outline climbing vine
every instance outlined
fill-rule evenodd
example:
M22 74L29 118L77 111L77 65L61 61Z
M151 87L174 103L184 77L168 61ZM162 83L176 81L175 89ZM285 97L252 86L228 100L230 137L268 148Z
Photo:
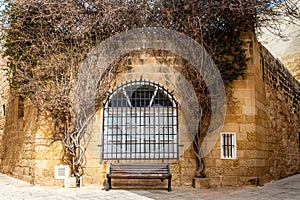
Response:
M268 26L275 27L274 32L280 34L280 30L276 30L278 18L283 15L288 16L291 22L299 17L299 13L292 0L270 0L266 1L256 0L243 1L233 0L214 1L210 0L98 0L16 0L14 1L2 1L4 8L1 15L2 25L2 38L4 42L4 50L3 55L8 61L10 87L15 95L30 99L31 103L41 112L47 111L55 121L54 126L53 140L62 140L65 149L64 160L70 164L74 175L81 176L85 158L83 140L86 131L87 121L92 117L80 116L75 116L72 107L72 92L79 67L89 51L97 44L118 33L135 28L144 27L161 27L178 31L187 35L203 45L215 62L221 73L224 82L227 87L235 80L245 75L247 66L247 59L244 49L244 44L240 37L243 32L255 32L256 28ZM111 79L110 74L118 71L108 70L104 77L105 81L100 82L97 100L104 98ZM198 149L201 144L200 135L195 143ZM281 10L271 9L275 5ZM204 112L209 112L208 106L202 106L207 110ZM83 113L83 115L92 115L92 113ZM196 157L200 152L196 150Z

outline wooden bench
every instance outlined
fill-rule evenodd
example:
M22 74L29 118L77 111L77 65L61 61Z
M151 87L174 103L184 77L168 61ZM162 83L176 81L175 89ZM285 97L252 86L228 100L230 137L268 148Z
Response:
M170 172L170 165L168 164L110 164L110 167L109 174L107 174L108 184L106 190L112 189L111 178L118 179L160 179L162 182L164 179L168 179L168 191L171 191L171 183L172 175Z

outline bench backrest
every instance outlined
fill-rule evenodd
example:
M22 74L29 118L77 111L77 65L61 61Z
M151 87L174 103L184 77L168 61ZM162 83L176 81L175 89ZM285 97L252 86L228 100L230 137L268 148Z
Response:
M110 164L110 174L163 174L170 175L170 165L168 164Z

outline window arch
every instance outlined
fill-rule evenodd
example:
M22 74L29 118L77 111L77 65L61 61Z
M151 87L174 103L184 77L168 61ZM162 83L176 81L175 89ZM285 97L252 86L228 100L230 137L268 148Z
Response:
M110 95L104 104L103 142L102 155L104 160L129 160L178 159L178 114L177 103L172 94L172 93L157 83L145 80L134 80L125 83L116 88Z

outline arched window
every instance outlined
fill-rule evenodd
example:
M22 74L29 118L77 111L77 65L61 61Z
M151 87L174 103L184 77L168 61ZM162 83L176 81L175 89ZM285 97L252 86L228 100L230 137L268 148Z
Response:
M131 160L164 159L178 159L178 118L177 103L172 95L168 90L156 83L144 80L134 80L123 84L115 89L104 104L104 116L103 147L102 151L104 160Z

